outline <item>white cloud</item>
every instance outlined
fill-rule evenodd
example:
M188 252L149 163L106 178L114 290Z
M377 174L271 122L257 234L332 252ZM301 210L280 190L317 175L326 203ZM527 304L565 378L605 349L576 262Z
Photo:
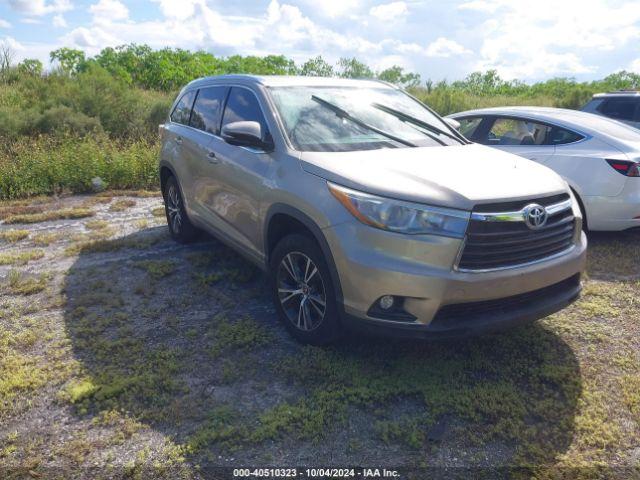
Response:
M391 20L406 15L408 12L407 4L403 1L391 2L393 3L384 4L373 7L369 10L370 15L374 16L380 20L386 21Z
M163 15L168 18L179 19L186 19L193 15L195 9L195 5L201 3L199 0L152 0L152 2L160 4L158 5Z
M588 73L597 70L586 59L595 52L605 52L620 48L630 42L640 40L640 3L629 1L615 6L603 1L579 2L558 2L554 0L538 0L535 8L528 8L522 1L490 0L490 4L500 8L500 14L481 25L478 31L482 41L480 57L473 70L497 69L500 74L507 78L541 78L553 75L570 75Z
M639 73L640 75L640 58L638 58L634 60L628 65L627 70L632 71L630 72Z
M125 20L129 17L129 12L126 6L118 0L99 0L99 2L90 6L89 11L94 15L94 21L104 23L119 20Z
M21 23L25 24L36 25L44 23L42 21L42 20L35 18L29 17L25 17L20 20Z
M425 48L415 43L400 43L396 44L395 48L398 52L408 54L419 54L424 53Z
M2 19L0 19L0 28L11 28L11 24L7 21Z
M362 5L362 0L324 0L320 1L316 0L305 0L305 2L309 8L315 10L322 15L331 18L341 17L347 15L351 18L358 12Z
M8 0L9 5L13 10L26 15L33 16L40 16L52 13L64 12L73 9L73 6L69 0L54 0L50 1L44 0Z
M431 57L448 57L452 56L472 53L471 51L455 41L443 37L439 37L427 46L425 53L426 56Z
M59 14L53 17L52 22L53 26L59 28L65 28L67 27L67 23L63 15Z
M484 12L493 13L500 6L498 2L496 2L489 0L474 0L463 3L456 8L462 10L468 10Z
M19 42L14 38L9 36L6 36L0 40L0 45L4 46L2 47L7 47L15 53L18 53L25 50L25 47Z
M109 46L115 46L124 42L117 37L107 32L98 26L96 26L91 28L79 27L73 30L62 38L62 43L66 45L82 48L90 54L98 53L103 48Z

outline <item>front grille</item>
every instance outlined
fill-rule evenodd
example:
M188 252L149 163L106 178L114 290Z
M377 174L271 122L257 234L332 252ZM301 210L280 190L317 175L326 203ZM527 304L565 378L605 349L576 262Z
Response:
M477 323L486 318L491 318L521 310L525 310L538 305L542 302L549 301L575 291L579 288L581 275L577 274L560 282L540 289L504 298L492 300L446 305L439 309L431 323L434 328L452 328L469 322Z
M573 245L575 222L571 207L549 216L545 226L533 231L522 221L489 221L472 219L469 224L464 248L458 264L459 270L483 270L510 267L544 259L564 251ZM473 212L516 212L532 202L547 207L567 200L570 196L564 195L524 201L490 205L490 210L484 205L477 207Z

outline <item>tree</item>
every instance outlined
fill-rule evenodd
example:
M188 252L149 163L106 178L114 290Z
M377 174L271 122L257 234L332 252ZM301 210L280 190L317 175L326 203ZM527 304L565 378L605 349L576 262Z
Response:
M41 61L37 59L24 59L18 66L18 70L22 73L33 76L41 76L43 71L43 65Z
M299 70L300 75L308 76L331 77L335 75L334 70L332 65L331 65L322 58L319 54L317 57L309 59L303 64Z
M13 62L14 56L15 58L15 53L13 49L9 45L2 43L0 46L0 73L4 73L9 70Z
M381 80L401 86L405 88L418 86L420 83L420 75L415 73L405 73L402 67L395 65L378 73L377 77Z
M69 75L75 75L81 70L86 62L85 55L83 51L75 49L71 49L67 47L63 47L53 51L50 54L50 58L52 62L57 61L62 71Z
M636 89L640 88L640 75L623 70L609 75L600 82L604 85L606 90L613 90Z
M338 75L345 78L373 78L374 74L372 70L365 64L359 61L355 58L341 58L338 63L339 70Z

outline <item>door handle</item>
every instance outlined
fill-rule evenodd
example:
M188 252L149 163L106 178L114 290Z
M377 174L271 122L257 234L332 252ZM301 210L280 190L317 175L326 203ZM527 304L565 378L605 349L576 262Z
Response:
M209 162L215 164L219 163L219 161L217 157L216 156L215 152L209 150L207 153L207 158Z
M183 141L182 137L178 136L175 139L175 143L179 145L182 145Z

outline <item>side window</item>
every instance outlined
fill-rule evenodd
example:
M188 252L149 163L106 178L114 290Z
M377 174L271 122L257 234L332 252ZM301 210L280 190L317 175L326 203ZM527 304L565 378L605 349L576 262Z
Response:
M522 119L504 118L497 118L493 124L485 141L480 142L490 145L543 145L548 144L547 140L551 127L541 124Z
M227 87L209 87L200 89L197 96L194 104L190 122L190 126L214 134L219 134L219 128L223 102L227 91Z
M268 128L257 99L252 92L244 88L232 87L225 109L222 125L239 121L255 121L260 123L264 137L268 133Z
M600 111L601 104L603 103L604 99L600 98L595 98L588 102L581 110L587 112L591 113L595 113Z
M459 130L466 138L472 138L476 130L482 121L482 117L471 117L467 118L463 118L457 120L460 124L460 128Z
M635 99L619 98L608 98L597 110L608 117L620 120L633 121L635 118L635 114L637 103Z
M191 110L195 96L196 92L195 91L191 91L184 94L174 109L171 115L171 121L175 123L179 123L188 126L191 114Z
M575 132L558 127L553 127L549 135L548 140L548 145L559 145L573 143L583 139L583 136Z

